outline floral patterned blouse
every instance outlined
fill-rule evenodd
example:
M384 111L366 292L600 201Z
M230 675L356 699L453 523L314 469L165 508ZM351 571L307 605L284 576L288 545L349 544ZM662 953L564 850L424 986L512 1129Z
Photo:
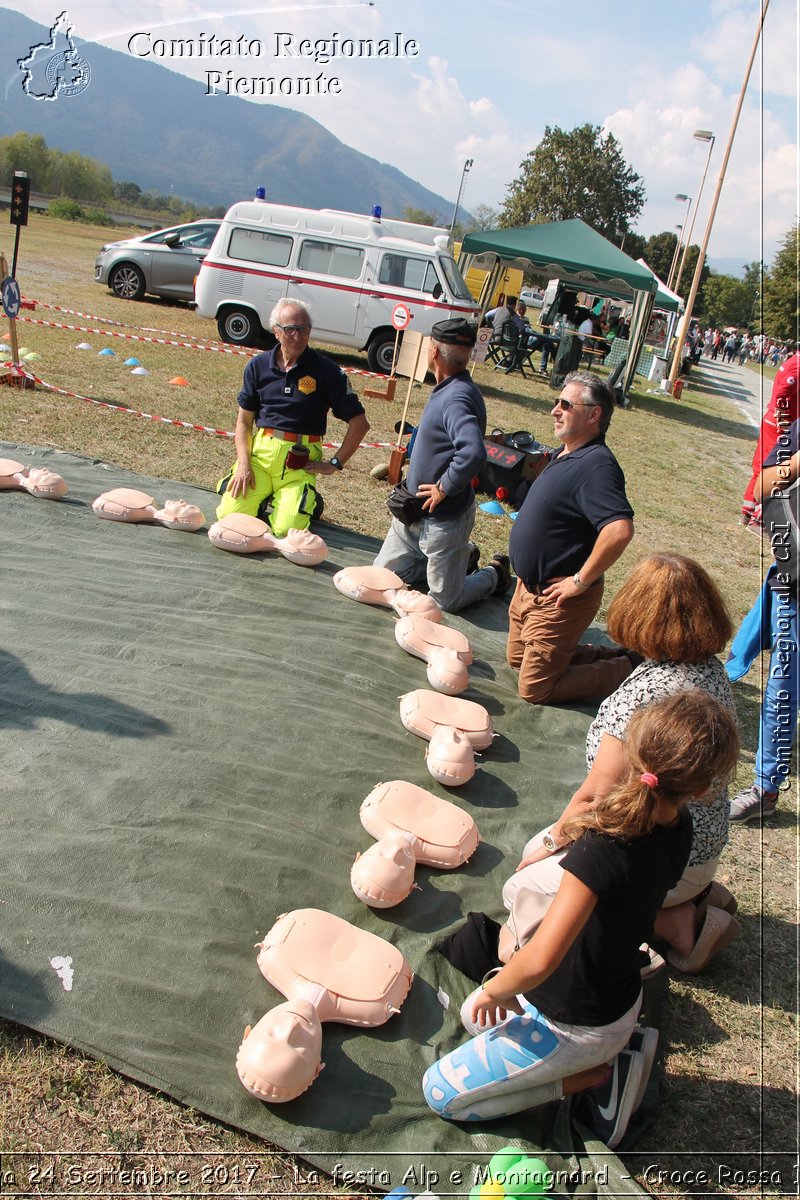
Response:
M733 696L727 676L720 660L713 656L698 664L659 662L647 659L637 667L612 695L603 702L587 734L586 747L587 771L592 766L603 735L608 734L624 742L631 715L639 708L664 699L682 690L701 689L735 712ZM689 803L688 808L692 817L694 830L689 866L697 866L720 854L728 839L728 790L727 785L712 789L713 800L709 803Z

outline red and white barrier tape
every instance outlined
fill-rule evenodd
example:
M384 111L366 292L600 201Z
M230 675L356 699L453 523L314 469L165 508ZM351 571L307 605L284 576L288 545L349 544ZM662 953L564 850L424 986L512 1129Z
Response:
M94 327L86 327L49 321L38 318L18 316L17 321L45 327L99 335L109 337L154 344L165 345L198 350L206 350L240 356L251 357L258 351L212 345L204 345L197 343L131 334Z
M151 330L143 329L104 317L84 313L39 301L33 301L37 306L48 310L61 312L102 323L115 325L127 329L139 329L141 333L151 332L164 334L163 338L142 336L95 328L82 327L46 321L36 318L19 316L17 320L42 326L80 332L119 337L125 339L186 348L212 351L247 357L254 357L260 351L253 349L242 349L221 344L211 339L201 339L195 335L179 333L155 329ZM386 375L343 365L342 370L346 373L368 378L389 379Z
M129 323L56 305L37 300L30 300L30 304L34 307L75 316L102 324L115 326L121 328L138 330L139 332L161 334L167 337L209 343L216 343L218 339L202 337L170 330L165 330L153 327L138 327Z
M98 400L49 384L29 371L7 361L0 364L0 366L10 371L13 376L26 378L46 390L83 401L105 410L134 416L164 424L232 439L235 437L233 432L149 413L112 402ZM376 449L384 449L393 447L394 443L361 442L359 448ZM330 449L338 449L341 444L334 442L322 442L323 447Z

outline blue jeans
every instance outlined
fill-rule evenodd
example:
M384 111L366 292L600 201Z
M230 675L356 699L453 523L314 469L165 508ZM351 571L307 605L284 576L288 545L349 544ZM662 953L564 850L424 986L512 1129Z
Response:
M773 591L771 611L771 654L759 725L759 741L756 759L755 783L765 791L774 792L780 787L790 772L790 759L797 723L800 662L798 647L799 626L797 597L787 588Z
M374 564L391 570L401 577L407 586L413 587L422 580L427 580L430 595L445 612L456 612L491 595L497 585L497 575L492 568L483 568L468 576L466 572L469 558L469 538L475 519L474 502L464 513L450 519L438 519L435 515L406 526L394 518Z
M554 358L559 344L559 339L547 335L539 334L533 334L528 339L528 348L532 350L541 349L541 357L540 370L546 371L551 354Z

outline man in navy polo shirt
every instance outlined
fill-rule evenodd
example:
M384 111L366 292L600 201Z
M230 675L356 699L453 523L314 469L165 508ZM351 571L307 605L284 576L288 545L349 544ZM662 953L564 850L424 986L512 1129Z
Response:
M486 461L485 435L486 413L483 397L466 368L477 337L475 328L460 317L433 325L427 361L436 381L416 431L406 482L407 489L421 501L421 517L408 525L394 518L374 564L393 570L411 588L425 579L430 594L444 611L454 612L494 594L506 594L511 580L508 556L496 554L488 565L477 569L478 550L468 541L475 519L475 499L472 482ZM475 569L468 573L471 559Z
M508 663L519 672L519 696L533 704L605 699L633 670L633 661L622 652L578 644L601 605L604 572L619 558L634 535L633 512L626 496L624 474L604 440L613 413L614 397L603 381L589 371L569 374L553 410L556 437L563 447L532 484L510 537L511 561L519 580L509 608Z
M269 522L275 536L283 538L289 529L307 529L316 507L315 475L341 472L369 429L363 406L349 388L346 376L337 365L308 346L312 323L308 308L301 302L283 298L274 308L269 321L278 343L275 348L252 359L245 368L235 429L236 463L229 475L218 483L217 491L223 496L216 512L218 520L234 511L256 516L267 497L273 499ZM321 444L325 435L329 410L348 426L338 454L324 462ZM304 456L309 451L305 464L291 461Z

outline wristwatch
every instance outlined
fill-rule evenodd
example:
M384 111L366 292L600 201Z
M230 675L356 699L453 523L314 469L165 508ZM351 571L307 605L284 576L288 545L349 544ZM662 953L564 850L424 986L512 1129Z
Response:
M331 466L340 471L344 469L344 464L339 460L338 456L333 456L329 461Z
M553 854L559 851L561 848L556 842L549 831L542 836L542 845L549 854Z
M574 584L578 589L582 591L586 591L591 585L583 583L580 577L580 572L576 572L572 580Z

